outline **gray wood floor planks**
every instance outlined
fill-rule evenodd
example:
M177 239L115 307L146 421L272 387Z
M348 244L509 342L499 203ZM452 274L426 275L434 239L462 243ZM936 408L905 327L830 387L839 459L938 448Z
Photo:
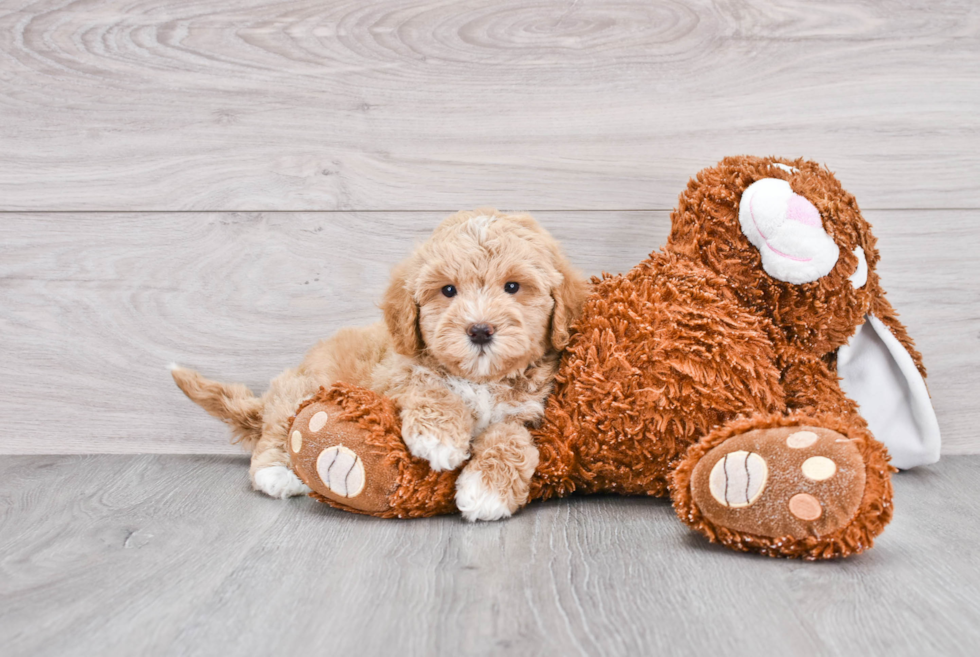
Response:
M973 655L980 646L980 573L975 566L980 522L973 508L980 491L980 457L961 456L895 477L897 516L872 551L844 562L812 564L742 555L711 546L680 524L664 500L598 497L534 504L510 521L473 526L454 516L414 521L381 520L339 512L304 498L280 503L247 490L245 459L226 456L8 456L0 464L0 641L6 655L259 655L304 653L351 654L541 654L624 655L628 654Z
M260 391L279 370L297 363L306 349L342 326L370 323L380 317L375 305L383 293L390 266L442 219L440 213L178 213L120 214L7 214L0 226L0 287L5 295L0 320L9 354L0 363L0 417L6 418L0 453L105 452L238 452L227 442L224 428L184 398L171 381L165 365L173 360L226 380L244 381ZM884 255L881 269L886 288L924 354L948 454L980 451L975 427L980 389L980 291L973 251L978 229L971 211L868 211ZM543 212L537 216L564 243L573 261L589 274L626 270L665 242L670 218L663 212ZM72 418L71 430L55 430L42 417L51 413Z
M7 210L390 210L455 209L481 203L536 209L669 209L688 176L726 155L745 153L802 156L824 162L842 175L865 208L977 208L980 202L980 6L970 0L855 2L660 0L501 2L287 0L282 2L180 1L169 2L20 0L0 4L0 208Z

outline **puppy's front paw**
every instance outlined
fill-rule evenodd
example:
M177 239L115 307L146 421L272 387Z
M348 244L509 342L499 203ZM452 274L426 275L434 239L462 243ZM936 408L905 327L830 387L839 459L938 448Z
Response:
M403 435L404 442L413 456L427 460L434 471L453 470L457 468L470 457L468 447L462 448L456 447L440 440L436 437L428 434L415 432L408 432Z
M455 500L457 506L465 519L472 522L480 520L488 521L497 520L510 517L517 508L513 501L513 496L507 496L512 499L510 505L501 494L488 486L479 470L467 466L457 479Z
M252 478L252 484L254 489L262 492L271 497L279 499L285 499L289 497L307 494L311 490L296 475L289 467L279 465L262 468L256 471Z

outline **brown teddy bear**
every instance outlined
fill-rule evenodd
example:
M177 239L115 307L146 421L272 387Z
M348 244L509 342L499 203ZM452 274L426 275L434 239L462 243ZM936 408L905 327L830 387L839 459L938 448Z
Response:
M531 487L530 500L582 493L671 496L678 517L711 540L739 550L810 559L842 557L868 549L893 515L888 447L900 468L938 460L939 430L925 387L922 360L879 285L875 240L856 203L829 171L813 162L735 156L699 173L680 197L667 244L625 274L598 278L563 357L542 425L532 431L541 457ZM289 444L293 467L318 499L341 509L383 517L420 517L454 512L455 472L433 472L425 461L412 457L399 437L399 423L393 403L365 389L341 383L303 402L292 422Z

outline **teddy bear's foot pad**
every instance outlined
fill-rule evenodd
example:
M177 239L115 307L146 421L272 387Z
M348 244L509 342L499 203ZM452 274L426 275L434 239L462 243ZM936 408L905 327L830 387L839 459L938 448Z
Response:
M355 423L341 419L343 411L339 406L325 401L314 400L299 411L290 428L287 442L293 468L317 495L336 505L365 512L381 512L388 509L388 498L397 476L397 470L368 445L366 431L361 430Z
M819 427L800 426L759 429L731 437L705 454L693 469L691 481L691 493L694 502L708 521L717 526L760 536L773 537L791 536L798 539L825 536L838 531L854 519L861 502L865 485L865 465L857 447L841 433Z
M326 448L320 452L316 462L316 471L320 478L335 495L347 499L357 497L364 489L366 481L365 472L362 459L352 450L341 444Z

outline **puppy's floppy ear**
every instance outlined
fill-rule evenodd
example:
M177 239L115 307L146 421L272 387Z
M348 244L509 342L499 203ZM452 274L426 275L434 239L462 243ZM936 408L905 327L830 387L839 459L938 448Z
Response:
M395 351L409 357L416 357L424 347L418 322L419 314L418 305L414 298L409 275L413 267L411 259L396 266L392 273L391 281L381 304L387 329L393 340Z
M554 303L551 325L550 340L554 349L560 351L566 347L570 338L570 330L575 321L581 316L590 287L588 282L568 261L558 247L553 246L553 255L555 266L563 279L551 290Z

